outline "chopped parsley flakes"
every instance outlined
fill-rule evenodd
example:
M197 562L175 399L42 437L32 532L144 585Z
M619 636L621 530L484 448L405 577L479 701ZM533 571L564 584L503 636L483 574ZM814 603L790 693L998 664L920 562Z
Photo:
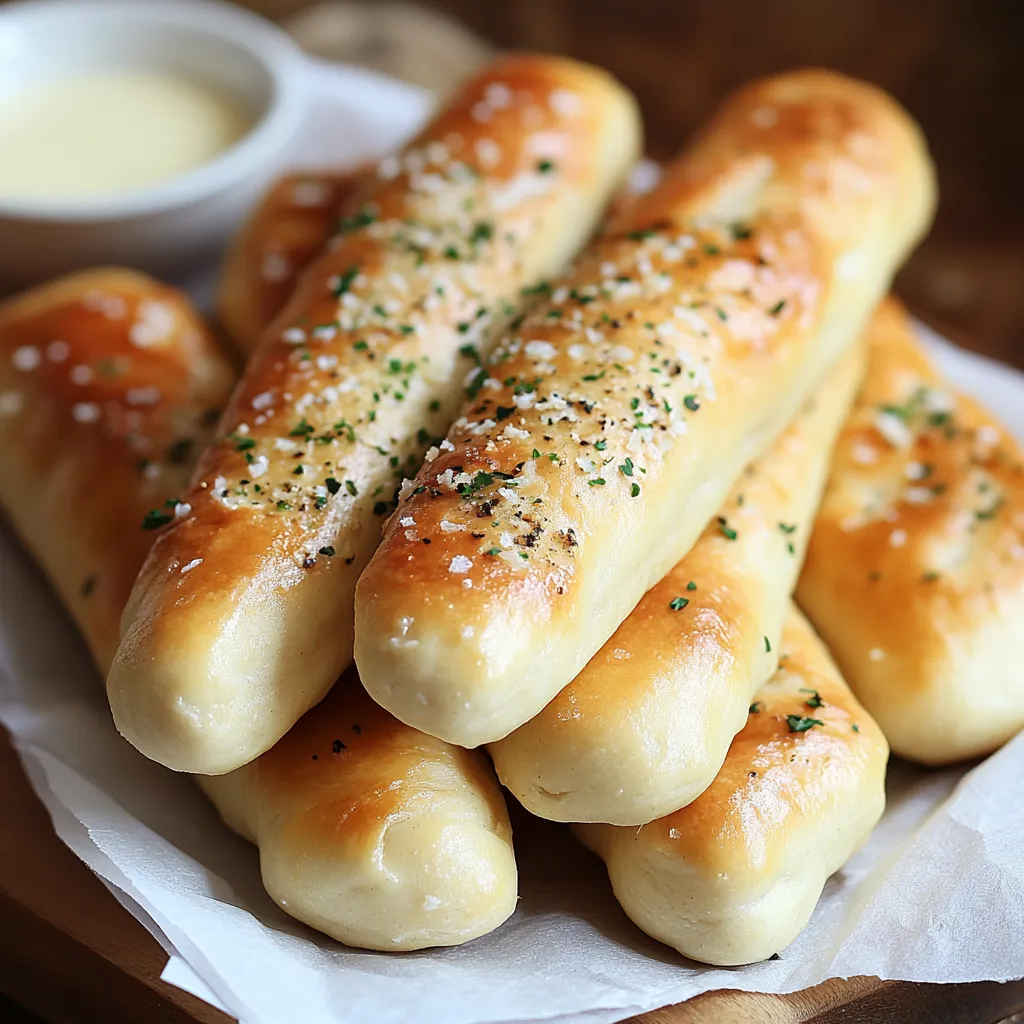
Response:
M805 732L816 726L823 726L826 724L819 719L790 714L786 716L787 723L791 732Z
M171 522L174 517L159 509L154 509L147 512L141 524L142 530L155 530Z

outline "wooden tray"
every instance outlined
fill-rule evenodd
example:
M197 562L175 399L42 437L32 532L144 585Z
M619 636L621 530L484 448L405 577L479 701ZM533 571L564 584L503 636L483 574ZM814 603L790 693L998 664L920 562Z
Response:
M196 998L159 980L167 954L54 834L46 811L31 789L5 732L0 726L0 992L44 1020L62 1024L230 1024L230 1018ZM835 981L786 997L730 992L711 993L634 1019L643 1024L905 1024L993 1024L1024 1008L1024 984L915 985L860 978L843 982ZM34 1018L0 1002L0 1020L26 1022Z

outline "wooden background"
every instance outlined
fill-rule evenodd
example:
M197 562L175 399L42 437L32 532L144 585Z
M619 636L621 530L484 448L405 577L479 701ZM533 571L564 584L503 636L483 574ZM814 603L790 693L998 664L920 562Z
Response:
M568 53L608 67L639 95L646 121L650 156L665 157L676 151L726 92L753 76L807 64L829 66L874 81L895 94L924 126L939 169L941 205L934 231L899 278L898 289L918 314L962 343L1024 367L1024 2L1020 0L434 0L425 5L451 14L492 44ZM247 0L249 6L283 20L308 7L308 0ZM344 4L344 8L364 6L401 20L396 3Z

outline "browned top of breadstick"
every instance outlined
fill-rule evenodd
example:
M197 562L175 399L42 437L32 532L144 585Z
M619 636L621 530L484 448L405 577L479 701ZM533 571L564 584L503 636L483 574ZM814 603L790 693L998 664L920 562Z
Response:
M631 204L500 344L475 377L471 400L401 498L357 590L356 655L362 680L372 695L405 720L467 746L499 738L531 716L580 669L644 592L692 543L745 460L757 456L820 375L861 328L896 262L919 235L931 213L931 171L917 129L891 99L873 87L823 71L793 72L740 90L652 192Z
M312 259L318 255L339 223L339 210L360 184L367 169L357 168L343 171L303 171L286 174L273 184L229 246L221 273L217 299L217 315L231 342L240 353L247 355L254 349L266 327L285 306L301 274Z
M104 671L117 645L119 620L131 586L154 536L151 529L188 512L181 499L194 461L212 431L233 382L233 371L185 295L134 271L108 268L71 275L23 294L0 306L0 502L15 528L52 579Z
M844 683L821 642L798 613L792 612L783 634L778 671L758 691L744 728L734 739L722 768L706 791L687 806L638 829L645 850L663 849L666 855L685 863L698 873L702 871L734 881L777 878L779 857L786 857L790 830L827 814L835 799L845 799L867 778L877 780L883 772L888 749L881 731Z
M1019 442L992 415L942 377L914 333L904 308L891 300L873 324L869 374L852 418L843 432L798 589L798 599L830 645L855 692L882 725L896 753L931 763L942 763L989 752L1024 724L1024 686L1019 666L1024 653L1024 460Z
M373 181L343 209L339 233L307 270L289 304L264 335L224 416L220 440L205 452L187 499L193 510L158 539L133 591L124 639L107 684L118 728L150 755L185 771L230 771L267 748L326 691L352 657L352 595L356 576L371 554L398 483L451 418L478 345L511 314L523 287L561 268L589 233L606 199L633 161L638 134L635 106L628 93L605 73L565 59L508 54L465 85L418 139L380 163ZM185 578L167 576L167 564L199 558L203 562ZM289 665L300 656L307 670L296 685Z

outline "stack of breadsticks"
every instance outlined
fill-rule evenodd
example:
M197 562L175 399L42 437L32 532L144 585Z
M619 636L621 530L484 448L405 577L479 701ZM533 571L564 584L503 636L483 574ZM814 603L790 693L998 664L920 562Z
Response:
M888 751L932 764L988 753L1024 725L1024 475L1019 448L1001 427L937 375L887 288L927 226L935 197L924 141L906 114L879 90L825 71L799 71L757 83L734 94L647 196L615 199L641 145L634 100L603 72L560 58L510 55L478 74L407 148L354 175L292 175L277 186L229 249L218 303L223 327L248 364L232 393L230 364L183 296L127 270L92 270L43 287L0 306L0 503L59 590L106 675L116 727L147 756L196 777L231 827L258 845L266 889L293 916L347 943L391 951L460 943L494 930L516 907L516 870L502 784L532 813L566 823L606 862L616 897L639 927L689 956L714 964L742 964L777 953L803 929L826 880L865 840L882 813Z

